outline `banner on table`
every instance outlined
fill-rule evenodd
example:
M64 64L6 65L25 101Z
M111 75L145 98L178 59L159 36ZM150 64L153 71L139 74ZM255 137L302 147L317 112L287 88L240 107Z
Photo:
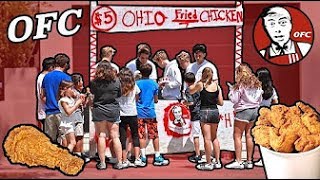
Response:
M213 7L176 7L154 6L96 6L91 12L91 26L92 30L111 33L116 32L133 32L155 30L160 30L183 29L201 27L213 27L236 26L243 26L243 10L242 6L232 7L221 7L217 8Z
M176 101L168 100L159 100L155 107L157 117L159 138L160 153L165 154L172 153L194 152L193 139L191 133L192 129L190 112L184 105ZM224 100L224 106L218 106L220 115L220 121L218 127L217 134L220 145L220 150L234 151L233 131L234 117L233 104L229 101ZM94 125L91 118L90 123L90 139L92 142L94 147L90 147L90 154L94 155L96 151L95 142L96 138ZM152 141L147 140L146 154L153 154L154 150ZM201 134L199 138L200 142L200 150L204 150L203 138ZM107 146L107 153L110 157L110 150Z
M160 152L165 154L168 153L194 152L193 139L191 133L192 129L190 112L188 110L184 105L176 101L164 100L160 100L156 105L156 112L157 116L159 137L160 147ZM224 105L218 107L220 115L220 121L217 132L221 150L225 150L234 151L233 131L234 113L233 108L233 104L229 101L224 101ZM147 143L147 154L153 154L154 152L152 141ZM201 134L200 139L200 149L204 150L203 138Z

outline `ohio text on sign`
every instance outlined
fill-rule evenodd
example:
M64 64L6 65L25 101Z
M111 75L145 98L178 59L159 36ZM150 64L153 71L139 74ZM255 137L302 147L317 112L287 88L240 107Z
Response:
M92 19L91 25L94 30L112 33L113 32L132 32L152 30L176 29L180 29L200 27L211 27L234 26L243 26L243 11L242 6L234 8L221 8L207 7L203 8L197 7L165 7L143 6L98 6L93 10L91 15Z

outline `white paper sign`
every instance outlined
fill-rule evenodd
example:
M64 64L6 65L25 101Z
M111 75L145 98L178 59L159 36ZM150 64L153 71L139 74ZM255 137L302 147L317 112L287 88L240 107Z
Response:
M168 153L194 152L193 139L191 135L192 133L188 134L188 128L181 128L184 127L188 127L190 124L190 132L192 127L191 124L190 117L184 110L182 115L185 120L187 125L175 127L175 129L169 127L174 120L174 116L170 113L173 107L177 105L184 106L176 101L166 100L159 100L155 107L156 107L156 112L158 124L159 140L160 148L160 152L165 154ZM220 121L217 132L218 138L220 145L220 149L223 150L234 151L233 131L234 117L233 104L229 101L224 100L224 106L218 106L220 117ZM152 141L149 141L146 148L147 154L153 154L154 152ZM204 150L203 138L201 134L200 139L200 149Z
M223 7L219 8L209 7L166 7L144 6L98 6L92 11L91 18L91 25L93 30L110 33L117 32L133 32L153 30L159 30L182 29L200 27L212 27L235 26L243 26L243 10L241 5L235 8L229 8Z

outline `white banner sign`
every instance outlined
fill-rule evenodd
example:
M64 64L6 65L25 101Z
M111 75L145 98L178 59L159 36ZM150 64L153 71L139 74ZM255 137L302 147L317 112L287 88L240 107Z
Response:
M156 105L156 112L158 124L159 139L160 151L162 153L173 153L192 152L194 151L193 140L191 133L192 128L190 118L190 113L183 104L177 102L177 101L164 100L160 100ZM229 101L224 100L224 106L218 106L219 110L220 118L220 122L218 126L217 134L220 145L220 149L223 150L234 151L233 131L234 117L233 104ZM176 106L180 106L182 111L181 117L184 119L184 125L180 125L175 122L176 116L181 116L178 114L174 115L173 110ZM146 150L148 154L153 154L154 152L152 141L148 142ZM203 138L201 134L200 139L200 149L204 150Z
M112 33L113 32L133 32L153 30L178 29L182 29L200 27L211 27L234 26L243 26L243 10L241 5L235 8L229 8L223 7L219 8L209 7L166 7L144 6L98 6L92 11L91 18L91 25L93 30Z
M193 139L191 135L192 128L190 118L190 113L188 109L182 104L176 101L168 100L159 100L155 107L157 118L158 125L158 129L160 152L166 154L173 153L194 152ZM220 145L220 150L234 151L233 130L234 121L234 117L233 104L229 101L225 100L223 106L218 106L220 117L220 121L218 127L217 134ZM95 131L93 122L90 117L90 140L91 142L90 153L92 156L96 153ZM152 141L147 140L146 154L154 154L154 150ZM177 116L181 116L185 124L181 125L175 122ZM174 115L173 110L177 106L181 107L181 114ZM200 150L204 150L204 145L202 133L199 138L200 142ZM107 155L110 156L110 150L111 149L107 148ZM245 150L245 146L243 146L243 150Z

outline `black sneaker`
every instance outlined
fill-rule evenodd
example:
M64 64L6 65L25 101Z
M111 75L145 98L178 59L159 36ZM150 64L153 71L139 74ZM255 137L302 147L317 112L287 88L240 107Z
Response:
M96 166L97 169L99 170L103 170L107 168L106 163L103 163L99 162Z
M98 153L96 153L95 156L94 155L91 159L97 162L100 162L100 159ZM105 162L108 162L109 157L105 156Z
M190 156L188 159L189 161L193 163L197 163L201 160L201 156L199 155L200 156L192 155L194 156Z
M127 156L127 158L130 162L134 162L136 158L135 157L134 155L129 155L131 156Z
M86 164L87 163L91 161L91 160L86 154L82 153L81 156L82 160L83 158Z

